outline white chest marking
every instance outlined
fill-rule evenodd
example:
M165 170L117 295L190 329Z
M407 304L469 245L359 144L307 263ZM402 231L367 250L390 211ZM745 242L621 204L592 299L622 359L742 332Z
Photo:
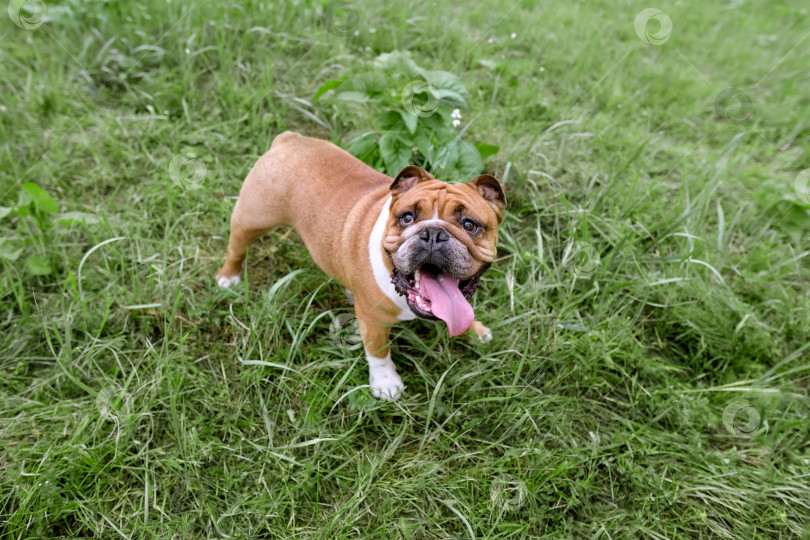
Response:
M382 243L384 231L389 215L389 206L391 202L391 196L385 202L381 210L381 212L373 227L369 240L369 257L375 281L382 292L402 310L398 317L399 320L411 320L416 318L416 315L412 312L408 306L404 296L399 296L390 280L390 275L384 263L382 249Z

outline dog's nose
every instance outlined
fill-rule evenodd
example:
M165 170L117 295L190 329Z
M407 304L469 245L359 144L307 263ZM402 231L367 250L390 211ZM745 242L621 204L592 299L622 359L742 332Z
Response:
M449 233L441 227L425 227L419 234L419 238L423 240L428 246L433 247L433 246L450 240Z

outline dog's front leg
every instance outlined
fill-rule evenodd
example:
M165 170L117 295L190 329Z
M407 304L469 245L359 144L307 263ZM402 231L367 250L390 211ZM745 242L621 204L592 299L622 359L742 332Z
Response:
M379 323L359 306L355 306L356 317L360 324L365 352L369 367L369 383L374 397L386 400L397 400L401 395L404 384L391 358L389 343L390 326Z

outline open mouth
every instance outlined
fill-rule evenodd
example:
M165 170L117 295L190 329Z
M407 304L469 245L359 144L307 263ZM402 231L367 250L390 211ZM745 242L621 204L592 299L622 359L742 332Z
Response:
M430 320L442 320L447 324L450 335L455 336L467 330L474 319L474 314L469 300L477 289L484 269L472 277L461 281L450 276L434 265L424 264L411 275L403 275L395 268L390 278L398 294L405 296L409 307L419 317Z

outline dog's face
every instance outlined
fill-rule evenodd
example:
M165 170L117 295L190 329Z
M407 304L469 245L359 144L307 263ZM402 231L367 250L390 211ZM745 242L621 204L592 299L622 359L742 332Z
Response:
M474 318L469 299L475 292L481 275L490 265L496 254L498 224L502 221L505 199L502 188L494 177L487 175L480 176L466 183L448 184L437 180L418 167L408 166L400 172L391 186L392 198L389 220L386 225L383 246L390 255L394 268L392 279L399 294L406 296L409 307L419 317L431 320L441 319L447 323L450 335L457 335L468 329Z

